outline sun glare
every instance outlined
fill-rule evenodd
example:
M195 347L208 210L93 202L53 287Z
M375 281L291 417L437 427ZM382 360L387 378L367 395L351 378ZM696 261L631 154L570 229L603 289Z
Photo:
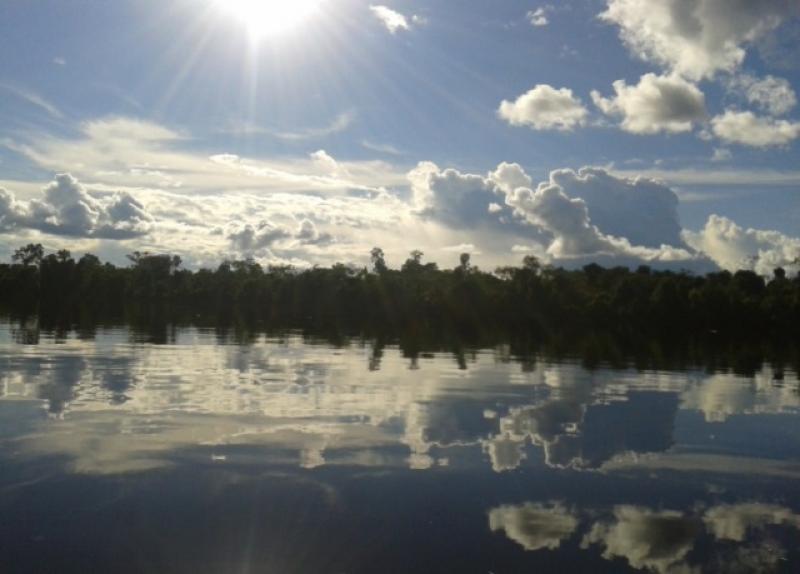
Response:
M225 11L240 21L247 29L252 39L275 36L285 33L294 28L318 11L322 0L217 0L217 4Z

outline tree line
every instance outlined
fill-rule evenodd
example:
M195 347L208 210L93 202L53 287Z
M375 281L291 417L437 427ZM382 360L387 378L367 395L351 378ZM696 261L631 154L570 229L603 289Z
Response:
M414 250L398 269L390 268L380 247L372 249L369 267L339 265L301 269L280 264L263 267L252 259L225 261L215 269L185 270L179 256L136 252L129 255L129 266L116 266L88 253L76 260L67 250L47 254L40 244L29 244L14 251L11 264L0 264L0 306L8 312L70 313L80 309L100 314L124 314L130 307L205 316L236 312L266 324L301 327L397 330L443 328L467 332L498 330L534 333L605 331L629 334L725 334L800 338L800 272L792 277L779 267L769 279L749 270L715 272L702 275L671 271L656 271L646 266L605 268L593 263L575 271L542 264L536 257L526 256L519 266L500 267L490 273L472 265L469 254L462 254L454 267L448 270L423 261L424 253Z

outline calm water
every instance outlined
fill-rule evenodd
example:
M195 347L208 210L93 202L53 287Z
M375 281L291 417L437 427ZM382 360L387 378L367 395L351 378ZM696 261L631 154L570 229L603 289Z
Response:
M370 573L448 573L618 572L641 570L656 572L800 572L800 394L797 373L764 365L746 376L710 369L659 371L582 367L580 362L536 356L516 359L505 346L467 352L405 355L396 347L355 342L339 347L304 342L300 337L258 338L246 345L222 344L212 331L173 329L166 344L149 344L125 329L98 330L89 340L71 332L53 336L0 323L0 572Z

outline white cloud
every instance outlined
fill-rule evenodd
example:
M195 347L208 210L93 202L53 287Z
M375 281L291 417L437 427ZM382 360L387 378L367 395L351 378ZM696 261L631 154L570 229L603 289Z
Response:
M522 187L531 187L533 180L524 170L519 164L503 162L498 166L496 170L489 175L489 179L501 189L505 193L511 193L515 189Z
M603 557L609 560L617 558L625 558L634 569L649 569L662 574L674 572L677 567L686 566L685 559L694 546L695 540L702 532L702 527L699 521L675 511L653 511L642 507L628 506L618 506L614 512L615 521L611 523L597 522L583 539L582 547L586 548L593 543L605 546Z
M557 264L573 266L594 261L604 264L665 266L705 270L711 266L700 250L725 267L730 259L748 259L729 245L722 249L712 226L698 234L682 234L677 215L677 195L664 184L647 177L625 177L595 168L554 171L538 186L519 164L502 163L490 173L472 174L423 162L409 172L381 161L343 161L322 150L304 156L256 159L221 153L210 157L189 147L191 136L157 124L124 118L110 118L83 123L78 138L29 133L23 141L3 142L45 170L61 173L71 166L74 179L40 197L34 185L4 184L15 192L0 195L1 226L7 234L49 233L48 245L99 251L120 260L120 249L97 244L99 239L136 237L136 249L175 252L191 265L214 265L225 258L254 252L262 263L281 261L328 264L338 261L365 261L371 247L379 244L396 264L417 246L441 264L450 265L445 247L462 244L481 245L481 265L505 265L519 261L511 247L523 246ZM742 235L768 243L759 254L758 270L790 261L795 240L775 233L741 230ZM798 176L789 174L774 180L794 182ZM68 246L57 237L73 237ZM772 182L770 174L754 181ZM735 172L730 181L738 181L743 175Z
M552 7L548 5L549 6L540 7L534 10L529 11L526 16L531 25L535 27L543 27L549 25L549 20L547 16L548 12L552 11Z
M296 239L306 245L322 245L333 241L332 235L326 232L320 232L314 222L309 219L303 219L300 223L295 235Z
M748 74L743 74L733 77L728 83L729 90L742 95L747 102L772 115L777 116L785 114L797 105L797 96L790 83L785 79L769 75L760 79Z
M0 88L12 94L30 104L44 111L53 118L60 119L64 117L63 113L53 104L38 94L30 90L12 85L4 84L0 84Z
M747 185L764 187L768 186L779 187L800 185L800 171L794 170L757 169L740 168L712 169L706 168L681 168L677 169L651 168L631 170L627 169L610 169L610 173L618 176L631 178L642 177L666 182L670 185L677 186L738 186ZM686 193L679 193L682 200L686 197Z
M584 124L588 113L580 99L573 95L572 91L567 88L556 89L546 84L539 84L513 101L504 100L497 111L500 118L515 126L527 126L537 130L556 130L567 131Z
M548 248L548 254L558 258L580 256L588 254L612 254L617 252L618 248L610 237L604 236L591 222L585 200L568 197L559 186L543 184L535 191L528 188L518 188L506 195L506 203L514 209L516 214L535 226L539 226L553 235L553 240Z
M471 243L461 243L461 244L446 246L442 248L442 251L449 253L468 253L472 255L480 255L481 253L480 249Z
M488 515L490 528L493 532L501 530L511 539L528 551L533 551L545 549L555 550L574 533L578 526L578 520L576 516L560 504L554 503L546 505L530 503L518 506L506 505L491 509Z
M485 200L468 192L451 207L442 195L436 200L445 213L440 220L433 214L420 218L408 198L409 184L407 171L382 161L343 161L326 153L299 156L256 159L221 153L211 156L188 146L193 135L174 131L161 125L124 118L110 118L83 123L77 138L31 132L18 141L2 142L25 156L42 170L60 172L71 166L74 175L100 200L124 191L146 206L153 219L151 232L136 239L135 250L179 253L189 267L216 266L222 259L240 256L267 237L259 237L260 223L266 221L292 235L256 251L260 264L287 262L302 265L365 261L372 246L381 245L392 262L399 264L411 248L420 247L440 264L453 264L441 247L472 241L490 253L491 263L512 264L509 243L522 241L508 238L523 226L513 222L507 227L488 211L489 203L502 203L487 185ZM89 250L120 263L125 251L99 241L97 232L66 240L52 236L43 241L49 249ZM5 182L17 195L4 194L9 213L18 214L19 207L38 195L38 185L30 182ZM459 210L479 210L483 222L494 226L494 233L473 228L465 238L463 223L459 230L445 222ZM8 243L28 241L18 217L6 217L1 225L10 232ZM439 175L430 180L437 191L459 190L457 178ZM298 228L306 218L315 225L317 238L307 223L301 233ZM536 231L528 229L526 235L536 235ZM253 229L251 241L246 226ZM237 241L228 238L239 233Z
M648 0L608 0L608 7L599 17L620 27L620 37L634 54L644 60L656 63L685 77L697 80L711 77L720 71L733 72L745 58L747 46L777 27L787 16L797 11L796 3L786 0L761 0L757 2L750 0L666 0L655 2Z
M729 149L723 148L715 148L712 155L711 160L715 162L725 162L729 161L733 158L733 154Z
M742 228L730 219L717 215L711 215L703 229L698 232L684 231L684 237L688 244L706 254L721 267L729 270L744 269L751 269L765 275L771 274L773 269L781 266L793 269L797 266L793 264L800 256L800 238L790 237L776 231Z
M525 442L517 437L513 437L505 435L499 435L487 440L483 441L483 449L489 456L492 465L492 469L497 473L516 469L527 456L524 450L525 446Z
M157 220L152 233L137 242L137 249L158 252L167 250L181 255L189 266L216 266L222 259L252 257L263 264L290 263L303 268L313 264L328 265L338 261L351 262L366 260L371 245L383 246L389 257L398 257L407 251L408 236L425 228L410 211L407 204L389 195L375 197L355 196L324 197L317 195L297 193L279 193L259 194L236 192L190 196L157 190L140 190L137 195L145 199L149 209ZM431 244L430 240L422 237L415 245L427 250Z
M617 80L612 84L616 94L613 98L604 98L598 91L592 91L591 95L594 102L605 115L622 116L621 129L638 134L654 134L662 131L674 133L690 131L695 123L703 120L706 114L704 94L693 84L677 76L660 76L650 73L642 76L638 85L629 87L624 80Z
M583 168L577 172L568 169L551 172L549 181L540 183L535 190L525 187L513 189L501 188L506 197L506 203L514 209L516 214L532 225L541 227L552 235L552 240L546 251L555 258L581 257L589 255L624 256L653 260L690 259L694 257L684 247L677 218L677 199L674 193L662 184L643 178L630 180L618 178L599 168ZM592 217L597 210L597 223Z
M672 189L659 180L642 176L620 177L600 168L583 167L577 171L564 169L551 172L548 184L559 186L570 197L582 199L586 203L592 222L602 233L627 239L635 245L657 248L663 245L684 247L678 213L678 197Z
M490 205L498 200L493 182L481 175L465 174L453 169L442 170L431 162L421 162L408 176L412 191L412 203L417 212L426 217L430 217L456 228L473 227L480 224L499 223L497 212L493 212L489 209Z
M386 187L406 183L405 173L382 161L337 161L341 171L340 176L322 172L318 161L311 157L246 158L224 153L210 155L185 148L191 136L155 123L122 117L111 117L81 124L79 137L65 137L39 133L28 134L16 141L4 141L3 145L23 155L39 167L52 172L69 172L96 188L100 184L121 189L159 188L211 193L247 190L251 191L347 193L354 190L379 193Z
M410 25L407 17L404 15L394 10L382 5L371 5L370 9L375 17L382 23L391 34L394 34L401 30L410 30Z
M404 155L404 152L399 149L391 144L375 142L368 140L362 140L361 145L366 149L380 153L384 154L393 155L397 156Z
M346 131L354 122L356 118L356 114L352 110L338 115L327 125L320 127L310 127L289 131L285 131L269 129L264 129L248 125L242 126L241 131L248 133L265 133L281 139L292 141L300 141L314 139L318 139Z
M311 153L309 157L317 167L327 175L336 176L344 176L348 175L343 167L329 154L325 150L321 150Z
M680 262L685 265L702 264L709 268L709 262L692 253L683 240L677 212L678 197L665 184L646 178L619 178L600 168L583 168L577 172L568 169L551 171L549 180L533 188L530 176L517 164L501 163L495 171L485 175L465 174L453 169L442 170L432 162L422 162L408 174L412 192L412 204L417 213L457 229L489 226L493 230L500 230L517 239L543 244L549 257L557 259L598 258L623 264L639 262Z
M11 192L0 187L0 231L6 232L31 229L54 235L111 239L128 239L145 235L152 230L154 219L141 203L125 192L97 196L90 194L82 184L69 174L58 174L55 180L42 189L43 198L19 202Z
M173 142L185 139L185 136L176 131L156 123L124 117L113 117L86 122L82 127L82 130L89 140L106 143L110 148L112 144L127 142Z
M755 147L763 147L785 145L800 137L800 123L766 117L758 116L749 111L740 111L727 110L724 114L714 117L711 122L712 130L715 136L726 142Z
M681 393L681 408L687 410L696 410L703 413L706 422L723 422L733 415L795 413L800 407L800 397L789 389L773 387L773 372L757 372L751 379L725 374L718 374L710 376L690 386Z

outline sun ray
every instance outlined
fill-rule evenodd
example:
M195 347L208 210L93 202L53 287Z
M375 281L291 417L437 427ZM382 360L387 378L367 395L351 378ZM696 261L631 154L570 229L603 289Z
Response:
M264 37L273 37L287 32L295 27L318 11L323 0L218 0L217 4L225 12L240 20L247 29L251 39L258 40Z

